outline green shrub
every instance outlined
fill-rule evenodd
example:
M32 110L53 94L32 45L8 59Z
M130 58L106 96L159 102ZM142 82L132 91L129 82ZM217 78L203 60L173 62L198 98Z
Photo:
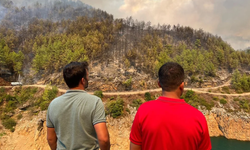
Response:
M130 110L127 108L126 107L126 113L127 111L130 115Z
M211 110L212 108L213 106L214 108L214 102L210 102L210 103L205 100L205 99L200 97L193 92L195 91L189 90L184 94L183 93L182 98L186 100L185 101L191 105L192 106L196 108L198 108L199 104L201 106L205 106L207 110Z
M45 110L47 110L48 107L50 102L48 101L44 101L40 103L40 107L42 111Z
M152 98L150 93L148 92L147 91L144 95L145 99L145 101L149 101L154 99Z
M235 111L231 109L227 109L227 112L231 113Z
M161 95L159 94L155 94L153 98L154 100L159 98Z
M250 76L245 74L241 74L238 70L235 70L232 76L232 80L231 83L233 88L235 89L237 93L248 92L250 91Z
M5 88L3 87L0 88L0 93L5 93Z
M249 109L249 104L248 103L244 103L242 107L243 109L248 111Z
M9 112L13 111L17 108L16 103L15 101L8 101L7 105L5 107L5 112Z
M240 101L240 99L239 98L235 98L232 100L236 101Z
M213 100L218 101L220 99L217 97L213 97Z
M222 88L222 89L225 93L230 94L229 87L225 86L223 87Z
M131 79L127 79L127 80L123 82L123 85L125 85L125 87L127 90L131 89L132 83L132 77L129 78Z
M248 100L242 99L244 100L240 100L239 102L241 110L242 108L245 112L249 112L250 108L250 104Z
M1 120L6 120L10 118L10 116L9 116L4 113L2 113L0 117Z
M113 118L116 118L122 115L123 113L124 102L123 99L122 99L118 97L116 100L117 101L111 101L107 103L106 108L106 114L110 114Z
M22 87L15 87L14 90L15 95L20 94L22 90Z
M52 86L52 88L51 88L48 86L47 86L44 91L42 95L35 103L35 105L41 108L41 110L46 110L48 107L50 102L57 96L58 90L56 86Z
M236 93L238 94L242 94L244 91L241 89L236 89Z
M222 104L226 104L228 102L224 99L221 99L220 102Z
M6 135L5 131L4 133L0 133L0 137L4 136L5 135Z
M201 98L200 103L201 105L206 107L207 110L211 110L212 108L213 106L214 108L214 102L213 101L209 103L205 100L206 99Z
M12 95L7 95L6 97L6 101L7 103L4 109L4 112L8 113L6 112L11 112L15 110L17 107L18 102L16 98L17 97L10 96Z
M185 99L189 99L193 97L195 95L194 91L190 90L188 90L185 94Z
M29 100L34 98L34 94L37 92L37 88L30 88L31 87L24 89L25 88L20 89L22 90L18 92L20 93L16 96L19 103L21 104Z
M23 117L22 114L18 114L17 117L18 121L19 120Z
M190 79L191 83L194 83L198 81L198 80L193 74L191 77L191 81Z
M103 98L103 94L102 91L96 91L95 90L94 95L100 97L98 98Z
M132 101L132 105L131 103L130 106L135 107L136 107L137 110L142 103L143 102L139 99L136 99Z
M7 102L10 101L16 101L16 97L15 96L7 95L5 97Z
M3 120L3 123L2 123L5 128L8 129L9 129L13 132L14 132L14 128L16 125L17 124L15 120L11 118L10 118L6 120Z
M6 104L4 108L3 109L5 113L14 111L17 107L18 105L22 104L27 101L30 100L34 100L34 95L37 91L37 88L26 88L26 89L21 87L17 87L16 89L15 87L14 95L10 95L5 93L6 94L0 94L0 103L2 103L4 99L6 100Z
M4 100L4 97L6 96L0 96L0 103L1 105Z
M56 97L58 92L58 88L56 86L52 86L51 90L49 87L45 88L44 92L42 96L43 100L47 101L51 101Z

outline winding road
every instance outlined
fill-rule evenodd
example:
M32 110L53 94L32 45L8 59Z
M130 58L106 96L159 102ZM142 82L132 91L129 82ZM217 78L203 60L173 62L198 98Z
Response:
M230 84L230 80L228 81L222 85L214 87L206 88L185 88L185 90L191 90L197 93L207 94L221 96L246 96L250 95L250 91L249 93L235 94L228 94L220 93L208 92L208 90L215 89L225 86L229 86ZM152 89L140 91L134 91L118 92L103 92L103 95L113 96L118 95L128 95L143 94L147 92L159 92L163 89L159 88L156 88L158 89ZM24 85L21 87L35 87L44 88L47 86L45 85ZM64 89L58 89L60 93L61 92L65 92L68 90ZM14 86L0 86L1 87L3 87L10 88ZM88 92L89 94L93 94L93 92Z

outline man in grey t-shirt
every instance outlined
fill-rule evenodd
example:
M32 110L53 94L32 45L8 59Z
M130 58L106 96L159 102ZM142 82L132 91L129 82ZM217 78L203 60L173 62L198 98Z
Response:
M88 66L87 62L71 62L70 64L66 65L63 71L64 80L70 89L66 93L61 96L56 98L50 103L47 114L47 139L51 149L54 150L96 150L100 148L102 150L110 150L110 143L108 131L106 125L106 120L105 115L104 106L100 98L95 96L91 95L84 91L88 86Z

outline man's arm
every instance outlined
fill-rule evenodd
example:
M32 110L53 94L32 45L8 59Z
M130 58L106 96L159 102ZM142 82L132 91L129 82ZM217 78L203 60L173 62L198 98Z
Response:
M57 146L57 139L56 134L54 128L48 128L47 126L47 140L49 145L51 149L52 150L56 150Z
M203 122L201 121L203 124L204 129L203 130L203 136L200 143L199 148L199 150L210 150L212 149L211 142L209 134L209 132L207 124L205 117L203 118Z
M139 145L133 144L135 143L130 142L130 150L141 150L141 146Z
M110 150L110 143L109 134L107 129L106 124L105 122L100 122L102 123L98 123L94 125L95 131L96 131L98 140L100 147L101 150Z

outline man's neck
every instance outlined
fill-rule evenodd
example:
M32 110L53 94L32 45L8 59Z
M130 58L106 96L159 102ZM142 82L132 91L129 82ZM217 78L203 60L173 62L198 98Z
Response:
M81 86L77 86L79 87L70 88L70 90L85 90L85 88Z
M165 97L177 99L180 99L180 94L179 94L175 92L162 91L162 96Z

